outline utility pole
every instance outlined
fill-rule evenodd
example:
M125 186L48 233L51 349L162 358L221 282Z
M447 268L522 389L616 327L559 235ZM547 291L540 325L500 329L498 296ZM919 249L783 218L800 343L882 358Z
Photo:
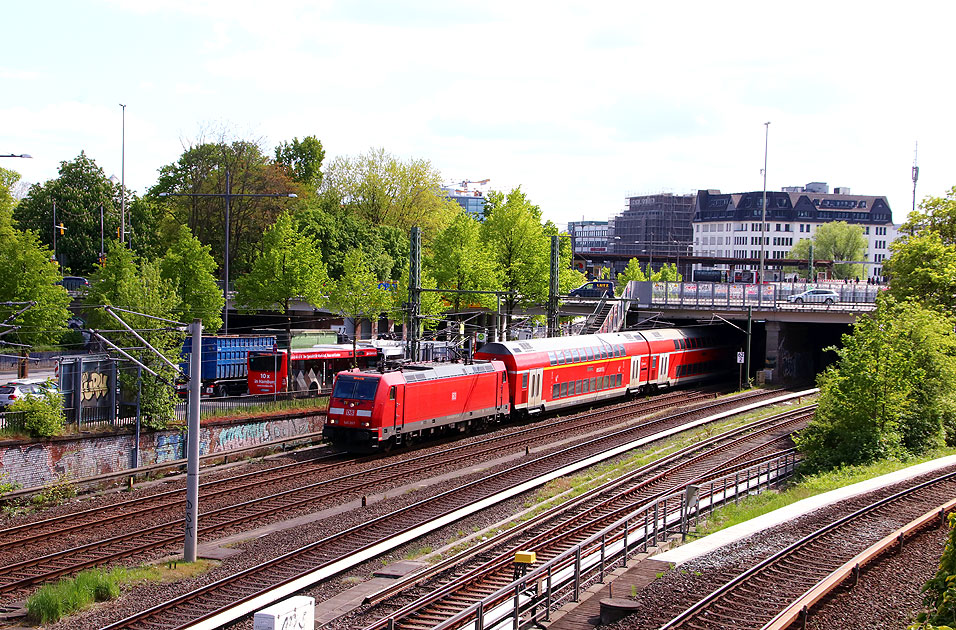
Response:
M421 299L421 229L417 226L411 228L410 238L409 295L409 309L408 318L409 322L408 341L408 349L409 359L413 361L419 361L419 334Z
M189 331L192 337L192 351L190 356L188 413L187 428L187 477L185 523L184 558L185 562L195 562L197 555L198 531L199 464L200 391L202 332L202 319L194 319L189 326Z
M559 257L559 235L551 235L551 241L550 264L549 289L549 295L547 308L548 328L548 337L555 337L559 336L559 332L557 312L557 307L559 287L558 277Z
M912 201L912 210L915 214L916 202L916 193L917 183L919 172L919 168L917 164L918 150L918 143L917 141L914 151L914 161L911 173L912 173L913 190Z

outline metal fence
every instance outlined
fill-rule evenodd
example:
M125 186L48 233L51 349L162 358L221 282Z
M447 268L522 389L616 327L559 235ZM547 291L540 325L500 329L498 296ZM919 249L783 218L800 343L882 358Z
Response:
M815 288L830 289L836 292L838 297L831 308L847 310L866 310L873 309L877 295L888 287L882 285L830 283L778 283L756 284L695 282L635 282L632 300L641 306L669 306L681 308L732 308L736 307L785 308L801 308L788 300L789 296L796 295ZM825 305L807 301L803 306L819 308Z
M784 455L719 478L713 479L658 499L641 507L577 545L449 619L436 626L436 630L466 629L479 630L518 630L535 627L550 619L551 611L566 602L580 600L581 591L594 583L603 582L606 575L618 566L625 566L630 556L643 552L674 534L686 534L701 516L727 503L778 484L792 475L797 463L796 453L789 452Z
M291 409L308 406L309 398L318 403L328 395L328 391L313 391L282 392L277 394L247 395L222 397L205 397L201 399L200 408L201 417L224 415L234 412L238 415L258 407L272 410ZM91 428L135 426L139 415L135 402L121 402L117 403L115 414L111 414L107 408L101 407L77 409L69 406L64 406L65 424L75 426L79 430ZM15 431L25 431L26 412L0 411L0 430L7 429ZM176 420L185 422L187 413L187 401L183 399L176 403L173 416Z

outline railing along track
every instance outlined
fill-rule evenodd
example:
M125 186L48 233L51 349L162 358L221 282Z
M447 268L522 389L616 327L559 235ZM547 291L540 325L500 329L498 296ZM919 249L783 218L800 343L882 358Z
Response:
M865 546L852 538L860 532L873 537L879 530L888 531L887 523L903 518L913 518L950 500L956 490L956 471L919 484L882 499L824 526L764 560L715 590L663 626L661 630L739 628L743 622L748 627L758 628L768 623L794 600L798 599L859 552ZM772 586L774 596L769 599L767 589Z

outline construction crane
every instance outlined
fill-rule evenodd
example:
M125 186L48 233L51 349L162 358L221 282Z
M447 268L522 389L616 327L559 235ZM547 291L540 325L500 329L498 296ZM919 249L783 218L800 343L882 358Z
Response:
M467 189L468 184L486 185L491 179L484 179L482 180L478 180L474 181L470 180L465 180L460 183L461 187Z

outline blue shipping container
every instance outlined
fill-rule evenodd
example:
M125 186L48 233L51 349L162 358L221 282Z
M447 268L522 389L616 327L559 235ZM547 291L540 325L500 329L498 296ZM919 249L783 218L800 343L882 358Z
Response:
M271 352L275 347L277 337L266 335L255 335L251 336L202 336L201 380L206 381L246 378L247 373L247 359L249 351L260 351ZM192 343L191 339L186 339L183 346L181 366L187 376Z

